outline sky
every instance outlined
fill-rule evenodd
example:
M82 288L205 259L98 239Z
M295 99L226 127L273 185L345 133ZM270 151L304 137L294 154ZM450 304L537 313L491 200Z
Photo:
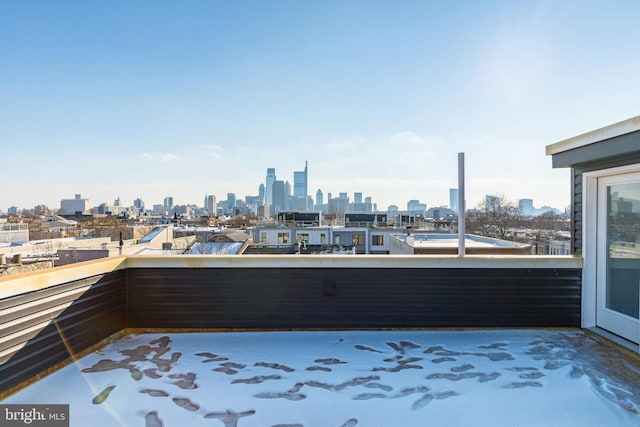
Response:
M173 195L175 204L203 204L208 193L223 201L231 191L239 198L257 193L269 167L275 168L277 179L293 182L293 174L309 162L308 194L364 193L383 211L392 203L403 209L411 198L431 206L449 205L449 189L457 187L457 154L464 151L467 207L475 207L487 194L504 195L507 200L533 199L535 207L547 205L563 209L570 203L570 175L567 169L554 170L544 146L638 115L640 60L638 52L640 1L547 0L543 1L320 1L70 1L0 0L0 211L44 204L57 209L61 200L80 194L94 206L120 198L125 206L142 197L148 208Z

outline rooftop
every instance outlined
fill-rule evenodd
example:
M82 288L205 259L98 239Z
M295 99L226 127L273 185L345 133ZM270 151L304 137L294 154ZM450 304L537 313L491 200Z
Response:
M293 256L131 256L90 261L0 280L0 396L5 404L69 404L72 426L106 426L143 425L154 427L177 425L274 426L360 426L487 425L626 426L640 423L640 356L580 328L581 258L533 256Z
M232 332L124 334L107 345L7 398L4 403L25 403L70 404L71 426L95 425L97 419L103 427L129 425L164 426L180 425L199 426L408 426L479 426L543 425L548 426L627 426L640 424L640 361L634 356L580 330L514 330L400 331Z
M455 234L412 234L410 235L393 235L397 238L415 247L458 247L458 236ZM467 234L465 237L465 247L470 248L512 247L512 248L528 246L515 242Z

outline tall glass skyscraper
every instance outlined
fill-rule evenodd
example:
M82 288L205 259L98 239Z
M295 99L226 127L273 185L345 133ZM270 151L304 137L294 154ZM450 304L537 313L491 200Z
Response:
M305 167L304 171L294 171L294 182L293 197L300 198L306 201L308 195L307 186L308 163L309 162L305 161Z
M450 201L449 208L454 211L458 211L458 190L457 188L454 188L450 189Z
M273 203L273 184L276 180L275 168L267 168L266 182L265 187L265 203L271 206Z

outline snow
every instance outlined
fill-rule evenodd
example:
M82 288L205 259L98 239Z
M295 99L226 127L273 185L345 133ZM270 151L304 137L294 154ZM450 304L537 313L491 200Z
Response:
M439 426L640 426L640 383L637 364L625 364L632 381L617 376L600 354L593 339L579 331L509 330L477 331L346 331L178 333L127 335L9 397L2 403L70 403L71 426L240 426Z

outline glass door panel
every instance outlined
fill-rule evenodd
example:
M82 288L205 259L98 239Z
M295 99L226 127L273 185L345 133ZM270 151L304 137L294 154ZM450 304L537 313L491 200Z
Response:
M598 304L597 323L604 328L635 342L640 341L639 311L640 303L640 174L628 174L599 179L598 194L599 204L598 223Z

